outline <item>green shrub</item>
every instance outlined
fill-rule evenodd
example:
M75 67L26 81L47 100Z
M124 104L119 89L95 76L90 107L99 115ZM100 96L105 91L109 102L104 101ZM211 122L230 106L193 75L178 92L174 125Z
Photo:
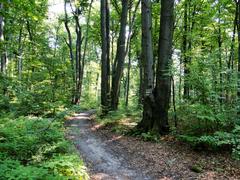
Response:
M4 179L76 179L87 179L88 177L82 161L74 152L72 148L73 147L64 137L64 133L63 122L52 119L35 118L25 117L20 117L16 119L0 118L0 177Z
M218 131L211 135L194 136L190 135L181 135L180 134L179 139L188 143L192 146L197 149L212 150L216 151L217 150L231 150L234 158L240 160L240 127L238 126L236 126L234 130L228 133L229 132Z
M43 166L44 167L48 168L53 174L60 175L64 177L68 177L68 179L87 179L89 178L85 167L84 166L82 161L80 161L79 157L76 155L58 155L51 159L51 160L44 163Z
M58 175L54 175L50 173L49 172L47 168L32 166L23 166L19 161L13 160L2 160L4 161L0 161L0 171L1 179L18 180L28 179L29 180L51 179L59 179L62 178Z

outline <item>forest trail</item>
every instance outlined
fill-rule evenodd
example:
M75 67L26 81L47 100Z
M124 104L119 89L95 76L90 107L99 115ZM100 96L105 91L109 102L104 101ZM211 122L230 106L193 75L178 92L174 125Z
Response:
M95 111L90 111L77 114L68 121L67 121L66 125L69 129L68 137L72 140L82 156L90 171L91 179L95 179L97 180L101 179L108 180L125 180L130 179L143 180L147 180L149 179L142 174L140 170L130 166L125 158L124 151L120 154L114 151L114 147L112 143L115 140L104 139L97 134L96 129L93 128L93 124L90 117Z
M74 143L85 162L88 168L91 180L148 180L167 179L171 180L180 179L196 179L207 180L211 179L226 180L235 180L240 179L240 174L239 163L231 160L228 155L205 152L194 151L185 144L174 140L167 136L159 143L147 142L135 137L123 136L112 132L111 127L102 127L90 117L96 112L92 110L74 115L66 120L66 127L68 127L67 137Z

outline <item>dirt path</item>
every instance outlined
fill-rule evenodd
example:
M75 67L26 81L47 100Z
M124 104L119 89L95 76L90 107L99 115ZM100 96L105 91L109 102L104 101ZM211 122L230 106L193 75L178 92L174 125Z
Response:
M101 137L94 131L92 122L90 121L90 117L93 111L88 111L90 112L86 112L78 114L65 124L70 128L69 133L69 137L74 143L80 152L81 155L87 164L88 168L90 169L91 179L110 179L123 180L127 179L146 180L150 179L143 175L139 170L134 167L132 167L128 164L126 159L124 159L124 152L121 154L116 153L110 144L111 144L111 140L109 141Z
M151 179L156 180L160 179L167 180L189 179L224 180L228 179L232 180L236 180L240 179L240 163L232 160L228 154L219 154L201 151L201 152L194 151L186 145L171 139L169 140L164 139L159 143L145 142L137 138L122 136L111 132L111 128L105 127L100 127L92 121L90 117L95 111L88 111L88 112L77 114L69 119L66 123L69 129L68 137L73 141L86 163L88 168L90 171L91 179L96 180L113 180L146 180ZM195 168L200 169L198 173L194 171Z

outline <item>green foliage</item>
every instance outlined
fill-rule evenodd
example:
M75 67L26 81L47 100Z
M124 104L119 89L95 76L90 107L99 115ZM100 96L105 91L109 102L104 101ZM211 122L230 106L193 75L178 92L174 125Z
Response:
M21 117L14 119L4 118L0 118L0 162L0 176L6 179L56 179L88 179L87 173L82 161L77 155L74 155L74 151L69 147L73 147L64 137L64 129L61 121L50 119L27 117Z
M55 176L49 173L47 168L31 166L23 166L19 161L15 160L0 160L0 174L2 179L15 179L19 180L22 179L29 179L33 180L34 179L39 180L44 178L45 179L61 179L61 177L59 176Z
M148 141L159 142L160 141L160 137L159 134L157 134L152 132L149 132L145 133L141 133L139 137L141 137L144 141Z
M56 175L60 175L69 179L87 179L89 178L87 174L86 167L85 169L82 161L79 161L79 157L76 155L59 155L57 156L56 156L52 159L51 160L44 163L43 167L46 167Z
M234 116L229 116L234 113L231 111L227 111L227 107L225 110L216 109L215 106L211 105L198 103L190 104L185 103L184 105L182 104L177 111L178 116L179 120L179 130L185 133L185 134L200 135L213 133L220 130L227 130L231 129L234 123Z
M220 150L232 150L232 154L235 159L240 159L240 148L239 150L240 144L240 135L239 126L236 126L233 131L230 132L218 131L211 135L194 136L188 135L180 135L179 138L181 140L187 142L193 146L194 148L204 150L215 150L213 151Z
M201 166L197 165L194 165L190 167L190 170L194 171L192 172L200 173L204 170L203 169Z

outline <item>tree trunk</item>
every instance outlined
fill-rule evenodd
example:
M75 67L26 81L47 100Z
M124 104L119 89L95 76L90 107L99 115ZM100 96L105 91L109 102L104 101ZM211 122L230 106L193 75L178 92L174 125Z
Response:
M143 70L144 72L143 64L143 60L141 54L140 56L140 52L137 52L138 61L139 69L139 78L140 76L139 83L139 95L138 104L140 107L143 103L144 95L144 85L143 81L144 77Z
M142 12L141 14L142 22L142 61L144 69L144 80L143 78L144 87L143 94L144 92L143 109L143 118L139 125L139 127L143 129L145 131L151 130L152 129L153 121L153 107L152 105L154 104L153 87L153 57L152 36L151 32L152 26L151 5L151 0L142 0L142 4L141 8Z
M102 113L105 114L108 112L109 108L109 95L110 85L109 80L110 60L109 55L110 51L109 32L109 11L108 4L107 0L101 0L101 42L102 42L101 46L102 50L101 61L101 99Z
M66 43L69 49L70 59L72 75L73 83L75 83L75 78L76 74L75 76L74 60L73 45L72 40L72 36L68 23L69 19L68 21L67 6L67 0L65 0L64 3L64 9L65 15L64 24L67 32L68 38L68 42L66 39ZM73 85L72 90L72 101L71 99L72 104L74 104L75 98L75 85Z
M3 16L0 16L0 40L1 44L0 51L0 59L1 57L0 61L1 59L0 68L0 72L3 74L7 73L6 72L7 58L5 49L4 40L4 20ZM4 10L3 3L0 3L0 11L3 11Z
M173 36L174 20L174 0L161 0L161 12L160 25L159 48L159 54L157 67L156 78L156 86L154 92L155 99L154 114L153 118L154 122L153 129L157 131L162 134L165 134L169 132L168 114L170 98L171 98L171 74L170 69L171 65L172 45Z
M23 65L22 60L22 47L23 49L22 44L22 36L23 26L21 26L19 34L18 45L18 50L17 61L17 65L18 79L21 80L22 78L22 67L23 69L22 63Z
M237 79L237 92L238 104L240 100L240 23L239 25L240 17L240 0L238 0L237 2L236 0L237 12L237 20L238 24L237 22L238 39L238 61L237 74L238 72ZM240 115L240 110L238 107L238 115Z
M189 64L191 63L191 55L192 43L192 39L191 35L193 31L195 23L194 19L196 12L196 4L193 4L193 10L191 10L192 4L193 2L190 0L186 0L184 6L184 28L183 41L183 45L182 49L183 53L184 73L184 97L185 99L189 99L190 97L190 85L188 81L188 78L190 74Z
M76 50L75 61L76 69L75 67L76 73L76 78L75 82L76 88L75 95L74 104L79 104L81 95L82 83L82 78L83 73L82 62L81 48L82 42L82 34L81 27L79 23L79 19L80 11L77 7L75 14L74 13L75 23L75 29L77 37L76 42Z
M222 65L222 37L221 32L222 34L221 25L221 2L219 2L218 17L219 15L218 20L218 49L219 65L220 72L219 80L219 84L220 86L219 91L220 89L219 98L220 104L223 104L224 96L223 82Z
M119 102L120 84L123 72L125 57L126 52L125 47L126 37L125 39L127 21L128 7L128 0L122 0L122 8L120 24L120 31L117 44L117 51L115 60L116 62L116 67L114 67L113 75L112 80L111 102L111 109L113 110L117 110Z
M127 107L128 106L129 98L130 81L130 77L131 63L131 57L132 53L131 48L131 41L134 36L134 31L133 33L134 29L133 30L135 22L135 21L137 10L139 6L140 2L140 0L139 0L136 5L136 8L135 6L133 17L132 14L132 5L131 3L131 8L129 10L129 32L127 40L127 44L126 53L126 55L128 51L128 60L127 71L126 88L126 89L125 106Z
M188 7L189 5L188 0L186 0L184 3L184 30L183 37L182 50L182 54L184 66L184 98L189 98L189 87L188 83L187 78L189 74L188 62L187 51L187 47L188 43L187 38L188 40L187 36L188 32Z
M151 46L149 43L149 38L145 39L144 34L146 34L146 30L150 35L150 27L151 18L149 18L148 22L148 29L144 25L145 17L149 17L149 15L145 15L151 11L149 11L150 7L150 1L144 0L142 7L142 20L143 36L142 45L143 59L146 59L145 64L145 80L144 80L146 87L144 102L143 118L139 125L139 127L145 131L149 131L149 130L157 132L161 134L166 134L169 132L168 113L169 108L170 104L171 92L171 75L170 71L171 63L172 48L174 17L174 0L162 0L161 3L160 33L159 38L159 53L157 66L156 77L156 85L154 89L152 88L153 84L153 78L152 61L153 63L152 50ZM146 53L145 50L146 48L149 48ZM146 41L149 44L145 45ZM143 8L147 7L147 9Z

